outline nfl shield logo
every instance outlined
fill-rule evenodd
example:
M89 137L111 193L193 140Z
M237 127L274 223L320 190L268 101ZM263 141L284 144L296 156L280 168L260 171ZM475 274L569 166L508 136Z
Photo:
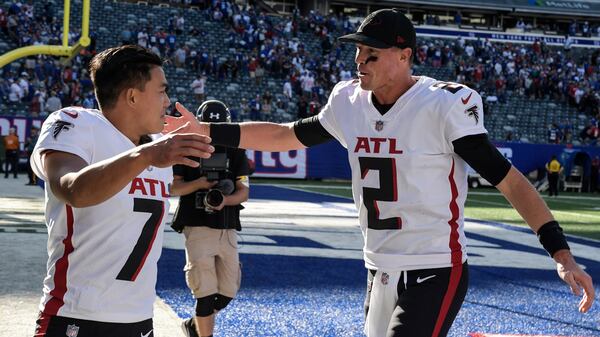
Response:
M387 285L389 280L389 276L386 272L382 273L381 277L381 281L383 285Z
M66 335L68 337L75 337L78 335L79 327L75 325L69 325L67 326Z
M376 121L375 126L375 130L377 131L381 131L383 129L384 123L383 121Z

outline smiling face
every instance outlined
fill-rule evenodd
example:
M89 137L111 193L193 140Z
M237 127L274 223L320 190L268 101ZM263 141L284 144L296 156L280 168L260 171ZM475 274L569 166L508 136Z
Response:
M155 66L150 70L151 79L145 83L144 90L133 88L132 96L135 102L136 120L140 128L140 135L158 133L162 131L164 124L166 111L171 102L168 96L168 87L166 78L162 67Z
M360 81L360 85L363 90L378 91L384 90L397 84L397 79L406 75L406 72L410 70L410 61L408 61L411 54L410 48L403 49L395 48L378 49L361 44L356 44L356 49L355 62L357 65L357 73Z

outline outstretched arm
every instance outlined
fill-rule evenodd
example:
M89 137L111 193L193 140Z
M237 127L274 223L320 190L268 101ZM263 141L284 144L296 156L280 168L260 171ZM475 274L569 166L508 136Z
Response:
M86 207L95 205L105 201L120 191L140 173L149 166L166 167L176 164L183 164L196 167L198 163L188 158L189 156L205 158L209 157L214 148L207 143L211 140L207 137L193 134L171 134L146 144L141 145L114 157L89 165L81 158L75 154L59 151L48 151L43 154L43 167L51 190L59 199L74 207Z
M277 152L306 148L297 138L294 129L294 123L279 124L267 122L246 122L238 124L240 129L239 136L239 148ZM183 126L186 122L190 122L188 127L181 129L181 132L186 132L196 133L204 135L211 135L211 127L209 123L198 122L195 116L180 103L176 103L176 109L180 112L182 116L178 117L167 116L167 123L163 129L163 133L172 131ZM219 134L215 134L211 137L218 138L228 137L228 135Z
M512 166L505 178L496 186L522 217L531 228L535 232L539 234L540 229L546 224L554 220L553 216L547 206L533 186L529 182L520 172ZM582 295L581 289L583 289L583 296L579 304L579 311L583 313L587 312L591 307L594 300L595 292L592 280L592 277L579 267L569 249L561 249L551 254L557 265L557 271L561 279L569 285L573 293L578 296Z

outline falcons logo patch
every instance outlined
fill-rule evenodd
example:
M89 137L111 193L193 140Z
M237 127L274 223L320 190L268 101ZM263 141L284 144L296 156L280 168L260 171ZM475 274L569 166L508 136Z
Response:
M474 105L465 110L465 114L469 117L473 117L475 120L476 124L478 124L479 120L479 113L477 105Z
M53 138L56 139L59 134L64 130L64 131L68 131L69 129L74 127L74 123L67 122L60 120L56 120L53 124L53 131L52 129Z

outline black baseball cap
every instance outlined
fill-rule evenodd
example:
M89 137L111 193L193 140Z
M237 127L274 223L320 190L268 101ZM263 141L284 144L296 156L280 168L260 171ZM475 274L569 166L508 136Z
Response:
M227 106L222 101L216 100L207 100L200 105L196 112L196 116L199 121L206 122L230 122L231 120L230 112Z
M337 39L342 42L359 43L371 47L381 49L385 49L393 47L404 48L411 48L414 54L416 47L416 33L412 22L401 12L397 9L381 9L370 14L363 20L356 33L345 35Z

